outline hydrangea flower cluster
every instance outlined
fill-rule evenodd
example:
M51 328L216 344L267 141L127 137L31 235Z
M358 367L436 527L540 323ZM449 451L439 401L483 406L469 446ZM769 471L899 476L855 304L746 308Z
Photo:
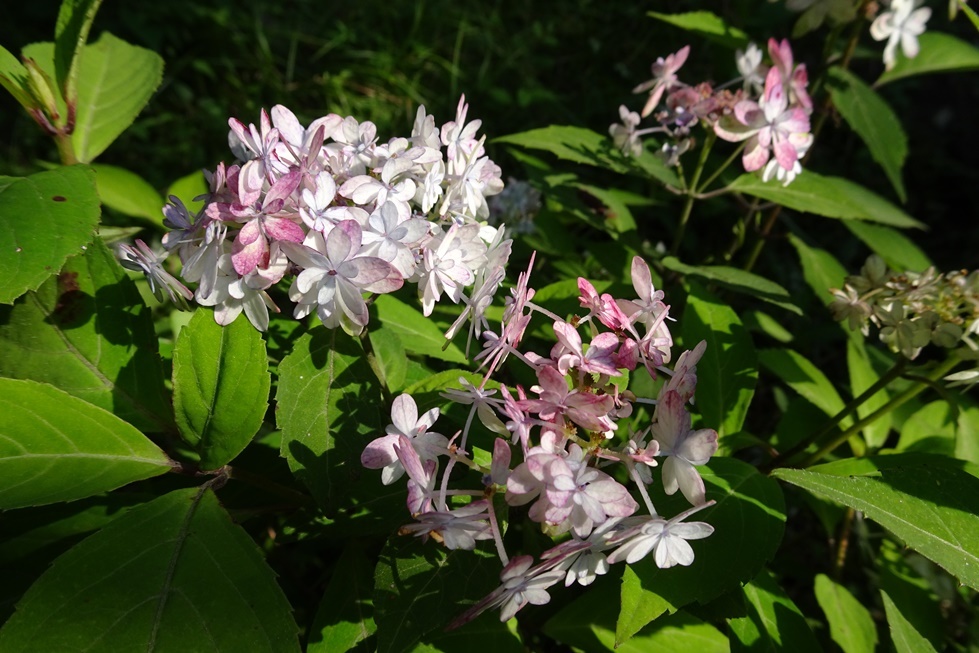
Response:
M692 564L695 555L688 541L708 537L714 530L709 524L685 520L710 504L697 467L707 463L718 447L716 430L692 428L688 407L695 395L697 364L707 347L704 342L681 354L670 371L673 341L663 292L654 289L648 265L637 256L632 263L632 280L637 297L624 299L598 293L590 281L578 278L579 300L584 313L566 320L535 304L529 269L521 274L509 297L499 333L484 331L484 349L477 357L487 369L478 387L460 378L461 388L445 391L443 398L469 407L464 427L450 436L436 431L440 410L435 407L420 415L414 398L405 393L395 399L387 432L367 445L360 460L366 468L380 470L385 485L407 476L407 507L415 521L402 529L403 533L436 540L451 549L473 549L480 540L493 540L502 565L501 586L458 618L451 626L459 626L489 608L500 608L500 619L507 620L526 604L543 604L549 600L548 588L558 583L588 585L619 561L634 563L651 553L660 568ZM549 535L563 539L536 560L526 555L507 555L495 496L502 494L508 507L528 506L527 516ZM694 508L670 518L659 515L647 490L658 465L666 494L680 492ZM544 354L524 350L519 346L535 312L550 320L556 344ZM507 357L529 367L537 382L529 388L497 384L492 378ZM656 398L639 398L626 388L627 373L643 370L666 377ZM627 434L621 424L641 405L651 406L652 423ZM450 489L451 480L470 478L469 488ZM457 466L469 467L475 474L452 474ZM633 486L640 504L625 483Z
M880 329L880 340L909 359L915 359L928 343L950 349L964 342L974 351L979 351L979 346L971 338L979 332L979 272L957 271L941 275L932 266L921 273L906 272L898 275L878 256L871 255L863 266L859 275L847 276L843 289L831 289L835 298L829 307L835 319L847 322L850 328L868 335L871 322Z
M668 139L662 151L669 165L676 165L680 156L692 147L691 129L700 122L722 139L733 142L746 141L742 162L746 172L761 170L764 180L778 179L788 186L801 171L801 160L813 142L809 118L812 112L812 102L808 94L808 75L804 64L795 65L789 41L770 39L767 48L772 65L764 65L762 51L754 44L737 53L738 78L717 86L707 82L691 85L681 81L677 73L689 57L689 46L655 62L652 67L653 78L633 89L637 93L649 93L641 113L632 112L625 106L620 107L621 123L612 124L609 130L614 142L624 153L638 156L643 150L642 135L661 132ZM638 130L641 120L653 115L656 126ZM728 88L739 83L741 87L732 91Z
M914 0L890 0L887 10L878 15L871 25L870 34L877 41L887 41L883 53L883 60L887 71L895 66L897 48L899 44L904 55L909 58L915 58L919 51L918 38L925 30L925 26L931 15L931 9L927 7L919 7L921 3Z
M258 330L267 330L270 310L279 311L266 290L289 277L289 298L295 302L294 316L300 319L314 312L328 328L340 327L356 336L368 323L367 293L391 293L407 282L415 283L426 316L443 296L475 308L473 297L491 298L500 284L511 247L502 230L485 225L490 213L486 198L502 191L501 171L484 152L479 120L467 121L468 106L462 97L454 119L437 128L433 117L420 106L410 136L379 142L374 124L330 113L304 127L289 108L279 105L262 114L258 127L230 118L229 144L238 162L205 173L210 187L203 206L194 216L176 196L163 210L169 231L162 241L167 250L177 252L183 264L182 279L198 285L193 295L198 304L215 307L215 320L225 326L243 313ZM165 277L159 258L130 247L129 266L143 269L152 280L189 299L189 290ZM489 302L466 312L476 321Z

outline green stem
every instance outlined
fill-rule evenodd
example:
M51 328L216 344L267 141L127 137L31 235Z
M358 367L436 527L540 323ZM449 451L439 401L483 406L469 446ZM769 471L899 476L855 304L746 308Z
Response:
M758 258L783 207L778 205L773 208L761 230L747 262L744 267L745 271L751 271L756 263Z
M62 164L67 166L79 163L74 152L72 141L70 134L60 133L54 137Z
M801 467L807 467L817 463L826 455L830 453L843 443L868 425L912 399L950 372L963 359L956 352L952 352L947 359L933 369L924 379L893 398L886 404L839 434L833 439L803 461Z
M673 244L670 251L671 255L675 256L683 239L688 221L692 212L693 205L696 199L697 189L700 177L704 170L709 153L717 137L713 132L708 132L697 165L690 182L687 186L687 197L680 218L680 220Z
M894 365L871 386L865 391L845 405L843 409L835 415L817 431L804 439L779 456L767 466L767 470L783 466L794 457L803 452L811 445L821 440L836 427L841 421L854 412L862 405L882 390L905 371L908 361L902 356Z
M732 153L711 175L696 191L699 194L704 192L716 179L720 174L730 166L743 151L745 146L743 141Z

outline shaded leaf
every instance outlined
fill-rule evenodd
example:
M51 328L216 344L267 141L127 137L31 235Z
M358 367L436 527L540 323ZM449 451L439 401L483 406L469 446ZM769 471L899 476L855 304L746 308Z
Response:
M654 203L647 197L619 189L612 189L584 184L574 184L579 189L594 197L608 208L603 215L604 219L603 227L614 236L626 232L634 232L636 228L636 223L629 206L647 206Z
M173 397L176 420L182 437L200 454L200 467L205 470L217 469L234 459L248 444L261 427L267 410L271 383L265 344L261 334L245 320L239 319L224 327L216 323L212 310L198 308L189 323L180 331L173 353Z
M914 451L954 456L956 448L957 417L955 408L943 400L936 400L925 405L905 420L900 430L900 437L895 450L902 452Z
M333 574L322 598L308 635L307 653L340 653L352 650L361 642L377 632L373 614L372 594L374 587L374 566L365 554L363 541L350 540L337 560Z
M195 198L208 193L208 185L202 171L195 171L176 180L171 184L166 193L166 200L172 195L178 197L193 215L203 207L203 200L199 200L195 201Z
M92 168L96 173L96 183L99 196L104 205L126 215L143 218L163 228L163 217L162 208L164 203L158 192L144 179L135 173L119 167L101 164L92 164Z
M650 556L625 570L621 591L621 609L616 628L616 641L621 644L651 621L668 611L672 612L694 601L703 604L755 577L775 553L781 541L785 519L784 499L777 483L762 475L752 466L735 459L715 457L706 466L698 468L705 482L707 499L717 501L715 505L696 514L692 520L710 523L716 530L708 538L691 542L696 558L691 566L659 569ZM676 515L689 506L679 494L672 497L654 498L657 511L665 516Z
M640 163L628 158L612 146L612 142L609 137L581 127L562 125L551 125L547 127L495 138L494 142L517 145L525 148L550 152L562 160L598 167L621 173L639 170L666 184L674 186L680 184L675 172L652 153L644 152Z
M83 163L91 162L131 125L162 81L163 59L153 52L127 43L104 31L98 41L85 47L82 53L78 79L79 90L77 119L72 141L76 157Z
M730 184L729 189L777 203L800 212L847 220L852 219L863 220L905 228L924 228L923 224L875 193L844 178L824 176L807 169L788 186L784 186L776 180L765 182L758 176L751 174L741 175Z
M773 576L768 571L763 571L744 587L743 592L749 606L749 615L728 620L729 627L740 644L737 650L752 651L765 651L790 650L796 653L817 652L821 650L818 643L802 613L778 584Z
M798 352L788 349L768 349L757 352L760 364L773 373L791 388L831 417L839 413L846 406L834 386L820 369ZM848 418L840 422L844 428L853 421Z
M674 257L668 256L661 261L664 267L685 275L708 280L717 284L729 290L753 296L796 314L803 315L802 310L793 303L787 290L780 285L761 276L740 269L727 266L692 266L684 264Z
M278 426L282 431L281 452L295 475L307 486L322 505L333 506L350 499L351 484L363 475L373 478L360 464L360 455L368 442L382 434L388 410L384 409L379 385L360 346L349 335L317 326L297 340L292 352L283 359L278 368L279 380L276 395L276 417Z
M851 392L854 397L858 397L880 379L881 375L873 366L863 341L851 338L847 342L847 363L850 381ZM884 445L892 427L892 414L888 412L866 426L862 430L867 446L873 449L878 449ZM889 393L884 389L879 391L860 405L857 409L857 416L862 419L885 405L889 400Z
M816 296L823 304L827 305L833 301L833 296L829 291L833 288L839 288L843 286L848 273L832 254L824 250L810 246L794 235L790 234L789 241L797 250L803 270L803 277Z
M391 392L396 392L403 388L407 373L408 361L406 352L399 336L394 332L389 330L383 334L375 330L369 332L369 337L374 356L378 366L377 372L383 385Z
M881 456L863 460L862 465L874 465L879 468L862 475L839 476L828 472L848 461L816 466L810 470L786 469L774 470L773 476L809 491L818 496L838 502L863 512L867 518L876 521L902 539L907 545L935 562L972 588L979 588L979 479L953 466L918 463L919 457Z
M845 653L872 653L878 640L873 619L868 610L845 588L824 574L817 574L815 578L815 593L817 601L825 614L829 624L831 637Z
M134 481L156 476L171 470L170 460L158 447L133 427L110 413L48 385L31 381L0 378L0 478L4 479L0 492L0 510L74 500L111 490Z
M398 653L412 650L419 641L427 641L459 615L467 605L473 604L499 585L500 562L494 555L481 551L448 550L431 542L425 543L417 538L396 537L389 540L382 551L376 570L374 601L376 616L379 653ZM484 628L487 621L499 623L498 613L485 613L458 632L463 632L467 627ZM492 641L480 641L489 650L493 650Z
M891 599L886 592L881 591L881 594L893 643L897 653L931 653L936 650L927 639L920 635Z
M93 171L83 166L71 166L34 174L26 178L0 177L0 271L0 303L9 304L29 290L35 290L64 264L67 258L81 251L83 246L92 241L101 215Z
M47 383L112 412L145 432L157 432L172 429L171 403L165 389L156 336L150 314L134 285L102 242L96 238L83 254L69 260L60 274L49 279L38 290L23 297L11 308L0 307L0 375L13 378L24 378Z
M968 43L946 33L928 31L917 38L921 50L915 58L909 58L899 53L894 67L889 71L885 71L874 84L878 86L909 76L934 73L966 71L979 69L979 49Z
M906 202L906 193L901 175L904 162L908 153L907 137L898 118L884 100L858 77L838 66L833 66L827 73L829 92L835 107L850 126L866 144L874 160L881 165L901 201Z
M722 436L736 434L741 428L757 382L757 356L750 336L731 307L721 302L696 282L691 282L688 300L681 322L681 333L684 346L691 349L702 340L706 340L707 348L698 365L699 370L696 400L704 427L713 428Z
M13 653L17 651L59 650L184 652L190 645L211 651L299 651L297 628L291 616L291 608L252 539L232 521L209 489L188 488L170 493L131 510L57 559L19 603L16 612L0 631L0 649Z
M663 14L655 12L647 12L649 16L698 35L708 40L719 43L730 49L745 47L750 40L749 36L743 31L724 22L719 16L708 11L695 11L686 13L672 14ZM661 56L666 56L664 52Z
M944 647L946 619L942 612L939 599L928 581L911 565L912 561L920 568L922 561L920 555L908 550L890 538L884 538L882 542L875 560L879 579L878 585L881 593L886 593L915 630L938 647Z

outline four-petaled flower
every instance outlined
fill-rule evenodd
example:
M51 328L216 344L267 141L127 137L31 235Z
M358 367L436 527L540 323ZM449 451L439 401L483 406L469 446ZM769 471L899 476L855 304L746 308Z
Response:
M914 58L919 53L919 47L917 39L925 30L925 26L931 15L931 9L927 7L914 8L918 5L914 0L892 0L889 10L882 13L875 19L870 28L870 34L877 41L887 40L884 51L883 60L887 70L892 69L896 62L896 51L899 43L904 54L907 58Z

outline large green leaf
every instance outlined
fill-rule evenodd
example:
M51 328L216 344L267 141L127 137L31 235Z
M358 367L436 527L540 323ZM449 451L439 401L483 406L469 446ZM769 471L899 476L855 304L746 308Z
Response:
M382 435L388 410L383 404L380 387L358 343L344 333L318 327L298 339L293 350L278 366L279 380L276 396L278 425L282 432L281 452L295 475L306 485L321 504L334 506L339 502L349 500L350 483L362 476L374 477L374 473L363 469L359 461L364 447L374 438Z
M668 256L661 261L664 267L688 276L704 279L715 283L729 290L753 296L802 316L802 310L794 304L787 290L780 285L766 278L738 268L716 265L694 266L686 265L674 257Z
M91 162L109 146L123 131L129 127L154 93L162 80L163 60L154 52L127 43L104 31L98 41L85 47L81 54L81 64L78 74L79 99L76 126L71 138L77 159L82 162Z
M939 32L929 31L919 37L920 52L913 59L898 54L897 62L892 69L883 73L874 85L877 86L914 75L948 72L959 72L979 69L979 49L968 43L949 34Z
M83 254L69 260L60 274L49 279L38 290L19 299L13 307L0 307L0 376L29 379L49 383L71 394L110 411L144 431L161 431L172 429L171 407L166 391L151 317L136 288L101 240L96 239Z
M906 194L901 174L908 151L907 137L899 120L890 107L876 92L859 78L843 68L834 65L827 73L828 86L833 103L841 115L866 144L872 156L883 168L901 201L906 202Z
M730 184L729 189L783 205L800 212L847 220L852 219L863 220L905 228L924 228L923 224L878 195L855 183L843 178L824 176L808 170L801 173L788 187L775 180L765 182L755 174L746 174L739 177Z
M691 542L696 558L691 566L659 569L650 556L625 570L621 591L621 611L616 628L616 641L621 644L651 621L668 611L672 612L694 601L705 603L756 576L775 553L781 541L785 519L784 499L777 483L762 475L753 466L732 458L713 458L706 467L698 467L705 482L707 499L717 501L715 505L696 514L691 520L707 522L716 529L707 539ZM689 507L679 495L655 498L657 511L666 516L677 514Z
M561 125L551 125L544 128L540 128L496 138L494 142L511 144L530 149L547 151L563 160L602 168L621 173L641 171L668 185L676 186L680 183L674 171L652 153L645 152L639 161L631 160L613 147L611 138L582 127Z
M380 295L374 303L378 318L372 321L372 330L377 332L377 338L381 338L388 332L396 334L409 352L428 356L455 363L467 363L468 359L461 349L453 343L446 344L444 332L439 329L430 318L425 317L420 311L390 295Z
M0 378L0 509L39 505L82 498L114 489L126 484L171 471L169 458L139 431L110 413L51 386L31 381Z
M662 617L644 627L629 640L616 646L615 627L618 598L616 584L600 580L546 622L543 629L544 633L560 643L588 652L645 653L651 651L668 650L674 653L728 653L731 649L727 638L713 626L682 611Z
M418 643L441 635L440 631L457 617L466 607L482 598L498 586L501 564L495 556L482 551L448 550L432 541L424 542L417 538L396 536L385 545L376 568L374 602L376 612L378 653L399 653L413 650ZM461 637L472 644L474 631L479 633L479 647L488 650L521 651L520 643L499 621L498 613L489 613L453 632L453 637Z
M867 518L876 521L902 539L909 546L947 570L965 584L975 589L979 588L979 479L951 465L938 465L931 462L915 464L914 456L881 456L864 460L864 465L875 465L877 469L861 474L838 475L836 469L849 461L817 466L810 470L780 469L772 473L775 477L807 490L817 496L838 502L863 512Z
M731 307L721 302L698 283L691 282L686 308L681 319L681 333L684 346L691 349L701 340L706 340L706 350L698 366L699 373L696 394L696 404L702 418L702 426L717 430L720 436L731 435L740 431L758 379L757 356L750 336Z
M189 323L180 331L173 355L174 412L181 436L199 452L202 470L216 469L231 461L244 449L261 427L267 409L271 382L265 344L261 334L242 318L224 327L217 324L211 310L198 309Z
M881 593L889 628L894 646L897 653L934 653L935 649L928 640L921 635L901 612L887 593L882 591Z
M93 237L101 215L93 171L83 166L73 166L37 173L26 178L0 177L0 258L0 303L9 304L29 290L36 290L43 281L60 269L68 257L79 252Z
M15 652L82 650L111 653L122 651L184 652L188 650L278 652L300 651L296 628L289 605L255 543L241 528L234 524L209 488L177 490L133 509L58 558L18 604L17 611L0 632L0 650Z
M801 354L791 349L768 349L757 352L760 364L777 376L791 388L831 417L839 413L845 405L834 386L820 369ZM845 427L852 421L848 418L841 423Z
M875 253L882 257L889 266L900 271L911 271L920 272L933 264L927 255L914 241L895 229L886 226L860 221L846 221L844 226Z
M717 15L708 11L695 11L686 13L672 14L665 14L654 12L648 12L648 15L659 20L693 33L705 39L719 43L727 48L732 49L746 46L750 40L749 36L743 31L726 23Z
M873 653L877 640L875 625L870 613L847 589L824 574L817 574L815 578L815 596L829 623L831 637L845 653Z
M87 41L91 26L102 0L63 0L59 10L55 31L55 70L57 83L63 96L67 101L75 98L77 90L77 82L80 66L80 55Z
M99 197L106 206L126 215L143 218L162 228L163 224L162 208L164 203L158 192L144 179L131 171L114 166L94 163L91 167L96 171L96 181Z
M749 607L747 616L728 619L729 627L740 645L738 650L759 652L766 651L791 650L797 653L816 653L821 650L804 616L768 571L763 571L744 587L743 594Z
M307 653L341 653L352 650L361 642L377 632L373 616L372 596L374 587L374 566L365 554L363 542L351 539L347 544L336 563L332 577L321 600L307 639Z

